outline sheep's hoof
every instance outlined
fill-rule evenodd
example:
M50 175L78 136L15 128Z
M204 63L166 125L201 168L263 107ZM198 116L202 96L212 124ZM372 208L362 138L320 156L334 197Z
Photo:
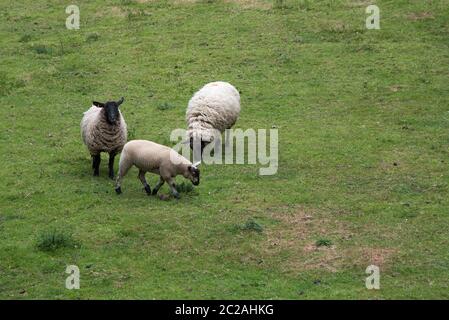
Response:
M122 187L117 187L115 190L117 194L121 194L122 193L121 188Z
M159 190L153 189L152 194L153 195L157 195L158 191Z
M95 172L94 171L93 176L98 177L99 176L99 172Z
M151 189L149 185L146 185L145 188L146 193L149 195L151 195Z
M112 179L114 179L114 174L109 174L109 178Z

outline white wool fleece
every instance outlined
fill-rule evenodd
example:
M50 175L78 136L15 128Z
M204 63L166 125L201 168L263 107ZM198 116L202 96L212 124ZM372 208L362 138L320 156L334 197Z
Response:
M127 141L127 126L121 112L120 113L119 123L115 125L111 125L107 122L104 114L105 110L93 105L90 109L85 112L81 124L81 131L84 144L86 145L91 155L97 155L101 152L112 152L110 151L120 152Z
M188 127L187 133L188 137L197 136L201 136L202 140L207 141L211 141L214 129L223 132L233 126L237 120L240 112L240 95L236 88L227 82L218 81L207 84L194 94L188 104L186 115L186 119Z

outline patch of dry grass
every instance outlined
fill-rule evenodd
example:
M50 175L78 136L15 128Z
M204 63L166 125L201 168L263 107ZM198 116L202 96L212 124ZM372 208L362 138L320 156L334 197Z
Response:
M334 217L326 217L322 214L296 207L292 210L282 208L269 210L271 217L280 222L275 226L266 230L266 240L258 253L263 260L269 261L280 256L286 257L281 264L282 271L296 273L307 270L325 270L331 272L335 272L352 267L366 268L369 264L374 264L385 269L391 263L397 250L392 248L364 247L356 246L350 243L342 244L351 241L358 233L366 231ZM317 246L316 240L322 237L332 239L334 244L327 246Z
M434 19L434 17L432 13L430 12L419 12L415 13L411 13L406 17L410 20L415 21L431 19Z
M250 8L263 9L270 9L274 6L273 5L272 1L256 0L223 0L223 2L228 3L236 4L246 9ZM201 0L174 0L173 2L176 4L192 4L202 2ZM138 0L143 2L147 2L149 0Z

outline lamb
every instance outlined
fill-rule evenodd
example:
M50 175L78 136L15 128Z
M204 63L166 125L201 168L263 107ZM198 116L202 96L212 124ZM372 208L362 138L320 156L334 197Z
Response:
M179 199L180 195L176 189L175 178L177 175L181 175L190 180L193 185L198 185L200 181L200 172L197 167L199 163L193 164L174 150L168 147L146 140L132 140L125 144L121 155L115 189L117 194L122 194L121 181L131 167L134 165L139 169L138 177L142 183L148 195L156 195L162 185L167 182L174 197ZM159 181L152 191L145 178L145 172L151 172L160 176Z
M87 147L92 157L92 167L94 171L93 176L99 176L99 167L101 160L100 152L105 152L109 153L109 178L114 179L114 159L116 155L121 152L127 140L127 125L118 107L124 102L123 96L118 102L112 101L104 103L94 101L92 106L89 110L85 112L81 124L81 131L83 142Z
M240 112L240 95L236 88L227 82L218 81L209 83L196 92L189 101L186 113L186 121L188 126L187 133L188 141L192 150L195 139L200 139L201 145L201 155L206 145L213 141L214 134L217 130L222 133L233 126L237 120ZM227 139L229 132L227 131Z

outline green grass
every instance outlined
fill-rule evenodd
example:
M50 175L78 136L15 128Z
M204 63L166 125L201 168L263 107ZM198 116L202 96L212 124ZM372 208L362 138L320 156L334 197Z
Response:
M238 229L242 230L260 232L258 233L263 232L263 226L261 225L256 221L252 219L250 219L243 224L238 226Z
M449 156L448 72L449 58L449 1L373 1L381 8L381 30L365 30L365 7L373 2L344 0L306 1L123 1L77 1L81 12L81 29L72 31L65 28L67 1L1 1L0 6L0 117L1 125L0 298L110 299L115 298L164 299L174 298L249 299L398 299L449 298L449 216ZM99 178L92 177L90 156L80 140L79 121L93 100L102 101L126 97L122 109L133 137L168 144L171 130L185 127L184 112L191 95L208 81L227 80L241 90L242 112L236 128L279 128L279 172L273 176L258 176L259 165L213 165L201 167L201 184L191 192L183 192L179 201L146 196L133 168L124 181L122 196L115 195L112 181L107 178L107 159L104 155ZM58 250L41 251L36 240L50 230L72 235L78 244L75 248L46 237L50 247L58 242ZM365 289L365 268L372 263L381 267L381 290ZM66 265L76 265L80 268L81 290L65 290ZM152 188L158 177L147 175ZM331 245L319 245L318 240L331 241ZM166 184L159 192L169 193Z
M38 237L36 241L36 246L39 250L44 251L54 251L61 248L76 248L77 246L76 242L73 239L71 234L67 234L63 231L55 230L48 230L50 231L45 231L41 233Z
M318 247L322 246L326 246L328 247L332 245L332 241L328 239L318 239L315 244Z

